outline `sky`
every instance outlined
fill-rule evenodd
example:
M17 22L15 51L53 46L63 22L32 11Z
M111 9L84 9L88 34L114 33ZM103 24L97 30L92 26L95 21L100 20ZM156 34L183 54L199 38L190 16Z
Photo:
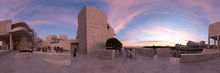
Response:
M115 37L119 39L123 44L123 46L149 46L153 45L168 46L172 46L177 43L182 44L186 44L187 41L203 41L203 40L207 42L208 34L208 26L213 23L220 21L220 0L0 0L0 20L4 20L11 19L15 22L18 21L25 21L30 27L34 29L38 36L44 40L47 35L54 34L58 35L61 34L67 35L74 40L77 35L77 17L80 10L86 5L95 7L100 9L107 13L108 17L108 22L114 29L116 35Z

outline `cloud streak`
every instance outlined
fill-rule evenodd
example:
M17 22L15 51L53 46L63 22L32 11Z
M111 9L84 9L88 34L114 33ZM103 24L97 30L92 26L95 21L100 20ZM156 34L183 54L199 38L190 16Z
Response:
M121 0L105 0L107 1L103 1L106 2L108 4L109 12L109 22L112 26L113 25L115 32L116 33L117 33L121 30L125 28L125 25L129 23L134 17L141 14L150 9L151 8L136 8L136 6L139 6L145 3L154 2L158 0L137 0L139 1L133 0L125 0L127 1Z
M220 16L216 16L220 10L213 7L213 2L205 0L179 0L175 1L169 0L164 1L162 0L113 0L109 1L103 1L107 3L109 11L109 21L115 30L116 33L125 28L128 23L132 21L135 17L142 14L142 13L146 13L148 15L155 14L159 14L166 15L170 13L181 13L185 15L191 16L195 16L199 19L207 19L212 23L219 21L220 21ZM203 27L203 29L205 25L197 21L191 21L188 23L193 23ZM163 12L157 11L155 12L155 10L160 10ZM220 2L220 1L214 0L212 1L219 2ZM198 8L202 8L204 10L202 10Z
M200 37L197 35L186 32L181 30L177 30L171 29L167 27L157 26L155 26L151 29L146 29L142 31L148 34L151 34L157 36L159 36L158 40L159 39L161 40L173 42L181 44L186 44L186 42L190 40L193 41L200 41Z

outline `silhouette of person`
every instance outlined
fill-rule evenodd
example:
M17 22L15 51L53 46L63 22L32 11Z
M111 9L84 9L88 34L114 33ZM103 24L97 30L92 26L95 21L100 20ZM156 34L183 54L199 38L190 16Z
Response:
M77 52L76 48L74 48L73 55L73 57L76 57L76 50Z

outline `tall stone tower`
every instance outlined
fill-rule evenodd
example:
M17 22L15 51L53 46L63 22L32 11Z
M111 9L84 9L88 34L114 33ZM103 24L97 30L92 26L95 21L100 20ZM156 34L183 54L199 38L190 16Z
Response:
M111 26L107 23L107 14L101 10L100 9L89 6L85 6L80 12L78 16L78 27L77 38L79 45L79 50L80 52L85 54L90 53L96 49L105 49L105 42L106 42L108 38L110 38L114 37L114 31Z

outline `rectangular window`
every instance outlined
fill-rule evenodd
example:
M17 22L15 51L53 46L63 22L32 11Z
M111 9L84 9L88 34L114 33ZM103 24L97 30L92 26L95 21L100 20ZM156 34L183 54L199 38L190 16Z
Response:
M2 46L2 41L0 41L0 46Z

